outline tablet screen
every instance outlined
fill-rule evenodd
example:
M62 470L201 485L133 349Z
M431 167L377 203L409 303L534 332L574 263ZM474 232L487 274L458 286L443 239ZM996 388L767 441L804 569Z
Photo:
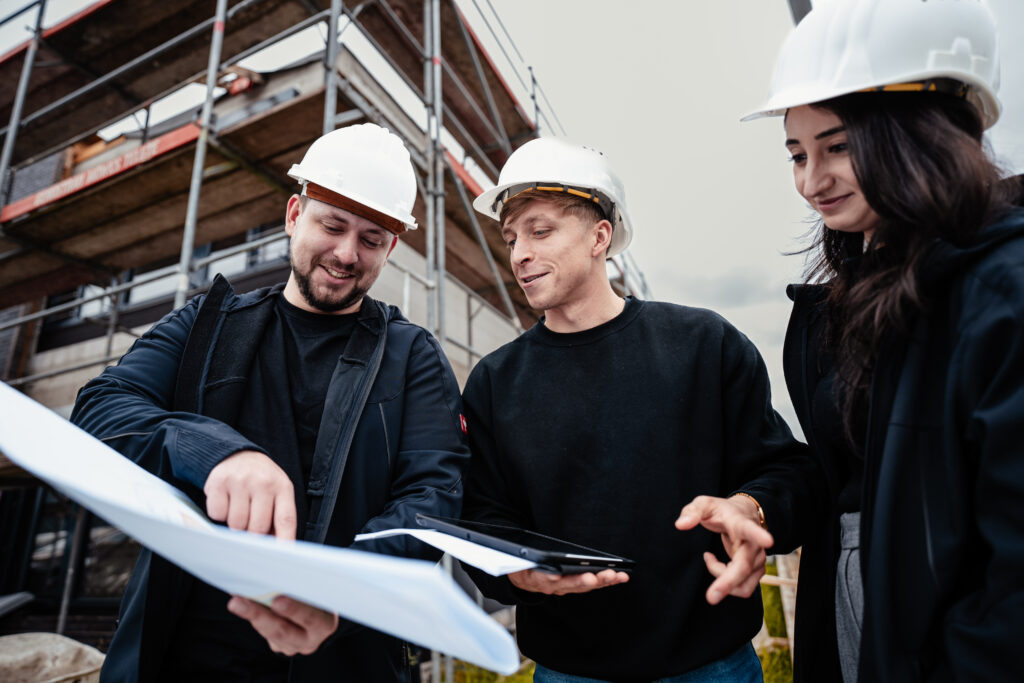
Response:
M516 544L531 547L538 550L563 553L578 553L582 551L586 554L591 555L603 556L606 554L537 533L521 529L496 525L462 520L458 520L458 526L507 540Z
M418 514L417 519L421 525L440 530L486 545L494 545L486 542L486 537L494 538L514 546L526 548L570 560L593 560L615 564L632 565L630 561L614 555L527 530L499 525Z

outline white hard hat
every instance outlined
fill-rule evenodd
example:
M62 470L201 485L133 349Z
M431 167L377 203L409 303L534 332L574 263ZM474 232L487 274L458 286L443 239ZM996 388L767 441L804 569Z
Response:
M626 208L624 186L602 153L590 148L574 144L561 138L548 137L535 139L518 148L508 159L499 175L498 185L475 199L472 206L479 212L498 221L503 204L509 199L526 190L553 191L565 192L593 201L599 206L613 226L612 239L606 256L610 258L624 251L630 243L633 230Z
M995 124L1002 110L996 95L999 84L999 65L995 19L985 0L816 0L814 8L791 33L783 45L776 67L769 100L760 110L744 117L744 121L765 116L783 115L789 108L819 102L850 93L874 90L942 90L944 78L967 86L966 96L979 112L985 129Z
M287 175L303 184L303 194L351 211L369 219L397 234L418 228L412 213L417 191L415 172L408 151L401 139L383 128L370 122L342 128L329 132L313 142L300 163L292 166Z

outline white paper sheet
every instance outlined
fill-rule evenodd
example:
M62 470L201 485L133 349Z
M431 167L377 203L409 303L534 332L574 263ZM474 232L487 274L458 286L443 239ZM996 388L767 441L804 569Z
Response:
M433 529L393 529L371 533L356 535L355 542L403 534L408 534L494 576L500 576L518 571L537 567L536 563L527 559L498 551Z
M183 493L149 473L51 411L8 386L0 382L0 450L15 463L39 477L162 556L221 590L258 599L284 594L425 647L445 652L486 668L508 674L519 668L518 652L511 636L472 602L436 564L302 542L279 541L270 537L234 531L210 523Z

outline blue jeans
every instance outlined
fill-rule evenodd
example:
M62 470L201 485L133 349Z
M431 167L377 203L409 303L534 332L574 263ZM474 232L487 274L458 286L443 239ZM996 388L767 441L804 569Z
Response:
M651 683L763 683L763 675L760 662L751 644L747 643L733 654L727 657L686 673L659 679ZM534 683L609 683L603 680L563 674L537 664L533 679Z

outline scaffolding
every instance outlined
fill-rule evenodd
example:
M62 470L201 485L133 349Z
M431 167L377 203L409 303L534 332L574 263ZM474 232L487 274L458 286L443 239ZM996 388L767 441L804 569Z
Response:
M44 27L47 0L33 0L0 21L0 26L32 17L32 37L0 57L0 122L6 119L0 165L0 346L8 345L0 364L4 381L30 391L57 377L76 383L116 359L139 330L208 286L211 267L238 262L241 288L263 286L287 277L286 240L282 227L283 201L294 189L285 172L316 137L339 126L366 120L385 126L405 141L418 172L419 195L413 214L424 228L402 238L408 248L389 261L390 300L400 300L407 315L422 300L422 322L467 371L477 359L536 320L507 263L507 250L496 231L480 225L471 203L516 148L545 130L564 132L546 96L488 2L489 13L472 0L477 25L488 30L508 64L499 69L455 0L246 0L97 0L57 25ZM76 510L53 538L63 538L57 632L63 632L91 534L87 512ZM249 58L320 26L324 50L267 72L243 67ZM47 338L52 346L94 340L94 352L31 372L30 360ZM153 108L188 84L205 89L200 104L154 124ZM650 296L642 274L628 254L612 262L614 284L621 293ZM386 76L400 85L389 86L346 45L356 35L384 60ZM40 490L16 504L19 523L35 529L47 494ZM81 325L43 334L43 324L74 312ZM130 117L138 128L109 141L97 134ZM0 550L17 545L23 575L29 545L0 537ZM25 482L0 459L0 486ZM527 108L521 104L502 72L513 76L531 99ZM170 279L173 289L147 299L133 296Z

